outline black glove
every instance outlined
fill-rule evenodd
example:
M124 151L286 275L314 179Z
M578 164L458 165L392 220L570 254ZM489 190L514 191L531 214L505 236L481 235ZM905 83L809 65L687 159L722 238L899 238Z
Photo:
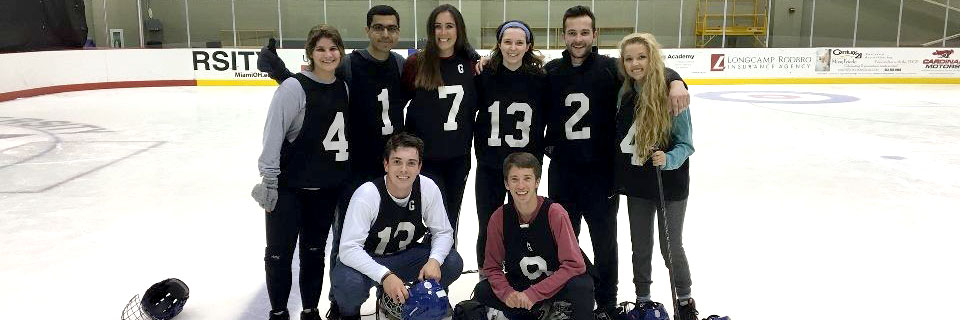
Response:
M257 66L259 71L267 73L269 77L280 83L294 75L286 67L284 62L278 57L276 50L276 41L274 38L270 38L267 45L261 49L258 55Z

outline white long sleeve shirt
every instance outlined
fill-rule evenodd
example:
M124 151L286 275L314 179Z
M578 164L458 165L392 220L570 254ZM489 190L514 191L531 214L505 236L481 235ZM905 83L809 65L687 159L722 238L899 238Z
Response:
M354 193L351 199L346 213L342 231L339 249L339 259L345 265L358 271L377 282L381 280L390 270L386 267L376 262L369 253L364 250L363 246L372 226L380 213L380 194L376 186L370 181L360 186ZM442 264L453 246L453 230L447 217L440 190L434 181L420 174L421 201L421 208L424 225L429 229L432 236L431 241L430 257ZM391 195L392 200L401 205L406 205L409 197L402 199L395 198Z

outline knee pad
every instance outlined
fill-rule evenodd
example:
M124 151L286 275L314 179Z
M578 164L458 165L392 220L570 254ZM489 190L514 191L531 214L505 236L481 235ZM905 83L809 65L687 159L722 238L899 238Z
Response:
M268 246L265 248L265 252L264 261L269 265L284 265L289 266L292 260L293 253L292 250L285 248L281 246Z
M488 320L488 308L479 302L472 300L464 300L457 304L454 309L452 320Z
M320 264L320 265L324 264L325 252L323 246L317 246L315 247L302 247L299 252L301 264L308 264L315 265Z

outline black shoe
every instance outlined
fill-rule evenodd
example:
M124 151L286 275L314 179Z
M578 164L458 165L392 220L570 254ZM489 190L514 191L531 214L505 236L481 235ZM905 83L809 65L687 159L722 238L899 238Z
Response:
M331 304L326 315L327 320L360 320L359 309L356 316L344 316L340 314L340 309L335 301L331 301Z
M612 320L617 319L617 315L621 312L618 311L616 306L609 306L605 307L600 307L593 312L595 320Z
M309 309L309 311L305 310L300 313L300 319L303 320L322 320L318 309Z
M698 312L695 307L695 302L693 298L688 298L677 301L678 305L679 315L675 315L675 320L698 320Z
M289 314L287 310L271 310L269 314L269 320L289 320Z

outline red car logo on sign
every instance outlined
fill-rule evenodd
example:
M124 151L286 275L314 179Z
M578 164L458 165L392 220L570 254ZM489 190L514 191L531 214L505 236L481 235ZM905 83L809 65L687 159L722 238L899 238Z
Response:
M952 50L940 50L934 51L932 55L937 56L938 56L941 58L947 59L948 58L954 53L954 50L950 49Z

